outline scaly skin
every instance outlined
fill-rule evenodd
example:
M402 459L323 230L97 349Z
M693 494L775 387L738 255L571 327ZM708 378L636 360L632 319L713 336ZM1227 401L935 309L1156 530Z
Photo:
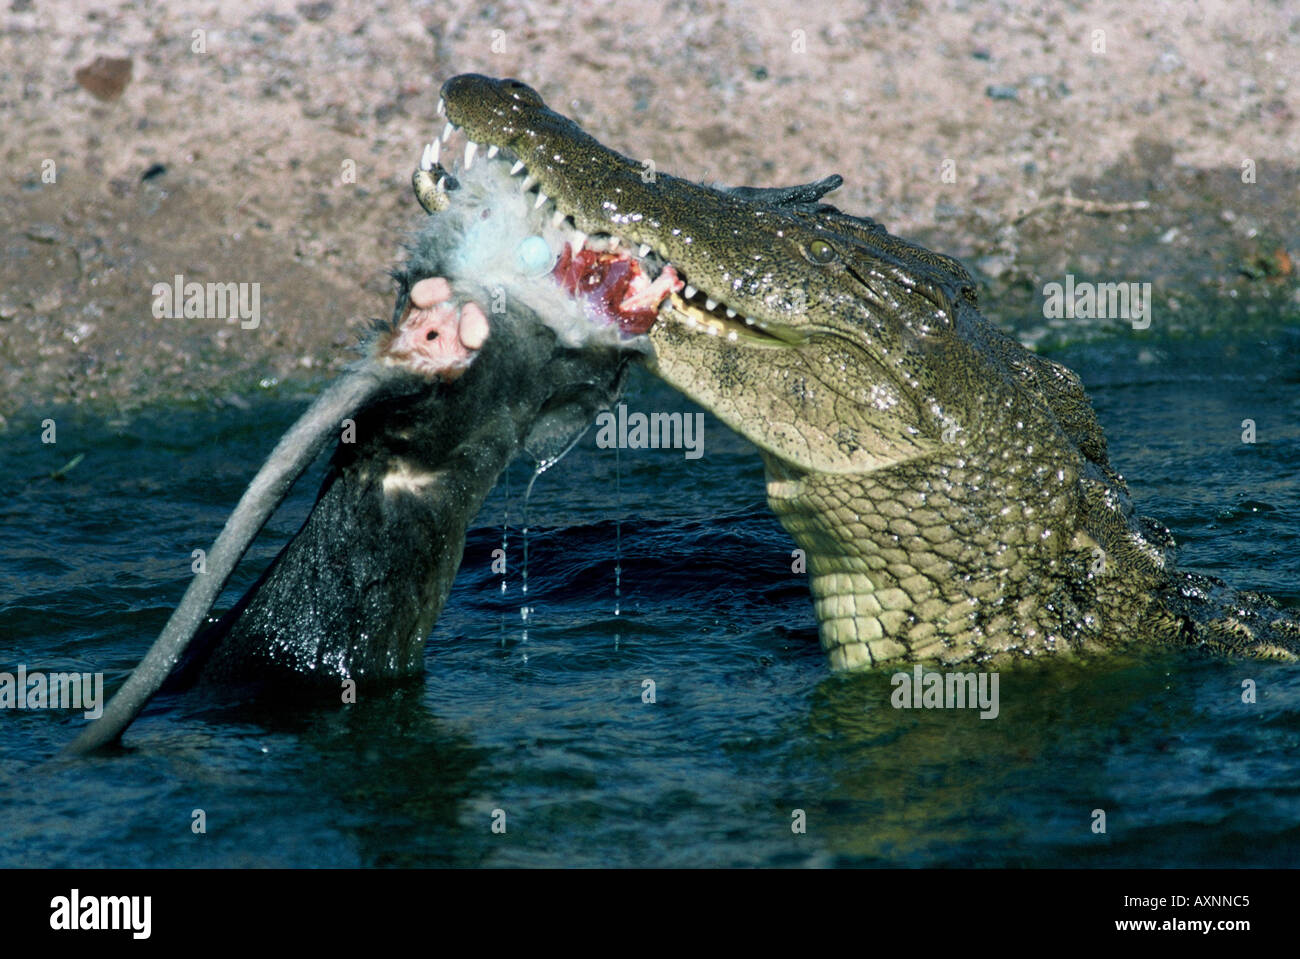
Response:
M1167 642L1290 659L1300 654L1300 622L1267 597L1233 592L1217 580L1174 571L1167 560L1173 539L1160 524L1134 515L1123 480L1109 465L1104 436L1077 375L1001 334L978 313L973 281L957 261L895 238L873 221L847 215L820 201L841 179L782 189L713 188L657 173L604 147L520 82L463 74L443 86L446 117L474 142L499 148L498 162L519 161L530 182L584 234L612 234L637 251L648 273L669 262L688 286L665 301L651 331L655 372L760 447L766 464L768 501L806 555L822 643L836 669L916 660L990 662L1068 651L1112 649L1133 642Z

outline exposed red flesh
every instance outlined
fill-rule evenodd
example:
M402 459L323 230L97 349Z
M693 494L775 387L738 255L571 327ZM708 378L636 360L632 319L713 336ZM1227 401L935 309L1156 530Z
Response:
M569 294L583 299L590 314L605 322L616 322L623 332L635 335L647 332L655 321L659 305L670 292L681 289L683 285L671 266L666 266L659 276L652 282L642 269L640 263L628 255L582 249L574 253L570 244L566 246L553 271L554 278Z

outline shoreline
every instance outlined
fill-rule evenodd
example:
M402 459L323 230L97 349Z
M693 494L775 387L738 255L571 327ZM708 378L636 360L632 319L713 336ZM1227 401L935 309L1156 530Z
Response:
M757 3L744 21L723 2L667 11L652 28L620 16L621 1L577 31L552 10L520 2L449 21L435 8L385 16L357 3L272 3L254 14L217 12L188 0L157 9L127 0L78 16L20 0L0 14L0 56L13 92L0 103L6 127L0 298L0 425L21 409L68 403L133 407L332 377L343 368L371 317L387 315L403 238L423 216L408 182L422 145L433 133L437 85L457 71L519 76L608 146L693 179L776 186L840 172L846 184L828 201L966 264L977 278L984 315L1031 345L1045 347L1098 333L1084 324L1054 325L1044 317L1044 287L1069 275L1100 282L1150 282L1157 329L1195 329L1223 310L1300 315L1300 229L1293 214L1300 191L1300 137L1300 82L1278 68L1300 54L1300 16L1211 4L1185 8L1180 23L1112 1L1030 16L1008 5L843 20L813 8L792 28L778 3ZM178 275L202 283L258 285L262 323L246 330L237 319L164 319L152 315L153 287ZM113 76L78 80L100 55L130 59L130 78L112 98ZM1093 53L1099 29L1107 52Z

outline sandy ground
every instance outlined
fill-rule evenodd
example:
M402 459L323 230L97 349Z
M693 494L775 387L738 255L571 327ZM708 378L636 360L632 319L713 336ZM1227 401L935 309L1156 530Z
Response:
M813 2L526 3L174 2L0 0L0 121L4 126L0 243L0 425L73 401L121 409L159 401L237 402L251 390L327 375L342 366L368 317L388 315L402 237L420 218L408 181L422 143L432 134L438 85L464 71L519 77L611 147L691 178L770 185L844 173L836 204L965 260L983 279L985 312L1032 341L1043 336L1041 286L1065 274L1155 284L1164 321L1222 307L1300 311L1293 257L1300 251L1295 212L1300 194L1300 9L1286 2L1041 4L940 2L833 4ZM187 281L260 284L261 325L243 330L238 319L156 318L152 288L179 274ZM1148 208L1107 214L1058 201L1067 195L1104 204L1147 201ZM98 56L131 61L127 65L90 67Z

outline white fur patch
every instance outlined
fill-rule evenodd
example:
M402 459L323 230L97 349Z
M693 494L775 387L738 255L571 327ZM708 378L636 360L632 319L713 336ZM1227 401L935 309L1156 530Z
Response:
M429 218L421 233L436 238L437 246L445 252L444 270L457 292L481 304L490 317L513 300L533 311L555 332L563 345L575 348L592 342L643 351L649 350L646 337L624 338L615 323L600 323L588 318L583 304L566 293L548 274L563 251L566 233L549 222L550 212L535 212L531 200L519 191L522 178L509 176L506 164L498 162L475 163L470 171L457 171L460 188L450 194L450 208ZM532 237L541 237L550 252L549 261L536 271L527 271L519 256L520 244Z
M399 460L394 468L385 475L382 481L382 487L385 495L390 496L400 492L421 495L425 487L436 479L436 474L416 471L403 461Z

